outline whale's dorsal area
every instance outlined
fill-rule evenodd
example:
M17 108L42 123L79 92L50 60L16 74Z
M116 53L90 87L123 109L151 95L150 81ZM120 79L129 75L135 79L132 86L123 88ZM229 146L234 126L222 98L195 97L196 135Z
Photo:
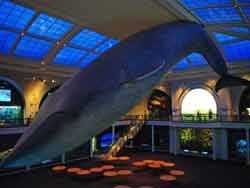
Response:
M201 25L190 22L180 21L161 25L136 34L123 41L118 45L108 51L64 83L54 94L47 99L29 128L20 139L11 154L0 164L5 167L13 167L28 166L40 163L42 161L55 158L62 154L70 151L86 142L91 138L110 126L122 116L126 113L142 99L150 94L152 90L161 80L167 71L179 61L191 53L195 52L200 53L207 59L208 63L213 69L218 74L222 77L217 89L223 88L227 80L234 84L239 84L237 78L228 76L226 64L222 56ZM131 82L135 83L127 87L125 83ZM244 82L245 85L250 82Z

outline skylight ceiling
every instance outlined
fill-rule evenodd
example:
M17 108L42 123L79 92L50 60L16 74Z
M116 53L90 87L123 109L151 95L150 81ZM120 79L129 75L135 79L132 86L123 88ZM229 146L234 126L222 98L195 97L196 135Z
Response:
M206 60L201 54L197 53L193 53L187 56L187 57L183 59L175 65L172 69L173 71L177 71L186 70L186 69L199 67L207 65L207 61Z
M230 0L179 0L181 4L193 14L197 19L201 23L205 25L205 27L214 39L224 55L227 61L231 62L246 61L250 61L249 49L250 45L250 0L236 0L238 1Z
M9 0L0 0L0 54L5 55L13 55L20 58L28 59L49 64L69 66L77 68L83 68L94 60L100 55L118 43L119 41L97 32L89 28L82 28L74 35L76 30L75 27L80 28L75 24L54 16L25 7ZM74 30L74 33L70 32Z

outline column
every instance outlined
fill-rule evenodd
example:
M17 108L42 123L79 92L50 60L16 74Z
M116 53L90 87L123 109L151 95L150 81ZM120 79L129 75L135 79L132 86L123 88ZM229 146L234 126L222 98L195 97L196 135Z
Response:
M169 149L170 153L175 154L173 155L177 155L179 153L180 149L179 135L179 131L178 128L173 127L169 127Z
M154 152L155 150L155 140L154 127L155 126L151 125L151 151Z
M217 159L228 160L228 147L227 134L227 130L222 128L223 129L215 129L217 128L213 129L213 159L215 160Z
M64 152L61 156L61 163L64 164L66 163L66 154Z
M247 147L247 152L246 161L247 165L250 165L250 142L249 129L246 129L246 133Z
M112 125L112 146L115 142L115 125Z

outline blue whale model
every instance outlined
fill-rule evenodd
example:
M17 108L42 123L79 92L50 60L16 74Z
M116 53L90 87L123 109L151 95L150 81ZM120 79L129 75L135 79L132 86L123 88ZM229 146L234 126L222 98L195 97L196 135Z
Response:
M202 26L195 23L181 21L179 22L164 24L136 34L127 38L118 45L108 51L64 83L55 93L47 98L31 125L18 142L13 151L2 163L2 167L15 167L28 166L40 163L42 161L54 158L77 147L110 126L122 116L130 110L145 97L149 95L153 88L162 80L164 76L171 67L189 54L194 52L202 54L216 73L221 77L216 86L216 90L226 87L236 85L249 85L248 81L228 75L226 65L222 56L205 31Z

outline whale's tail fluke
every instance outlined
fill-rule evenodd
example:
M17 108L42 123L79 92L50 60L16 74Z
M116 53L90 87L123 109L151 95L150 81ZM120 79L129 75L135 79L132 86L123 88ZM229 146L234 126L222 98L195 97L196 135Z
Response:
M217 93L220 89L234 86L250 86L250 81L249 81L245 79L234 76L228 75L221 77L217 82L215 88L215 89Z

